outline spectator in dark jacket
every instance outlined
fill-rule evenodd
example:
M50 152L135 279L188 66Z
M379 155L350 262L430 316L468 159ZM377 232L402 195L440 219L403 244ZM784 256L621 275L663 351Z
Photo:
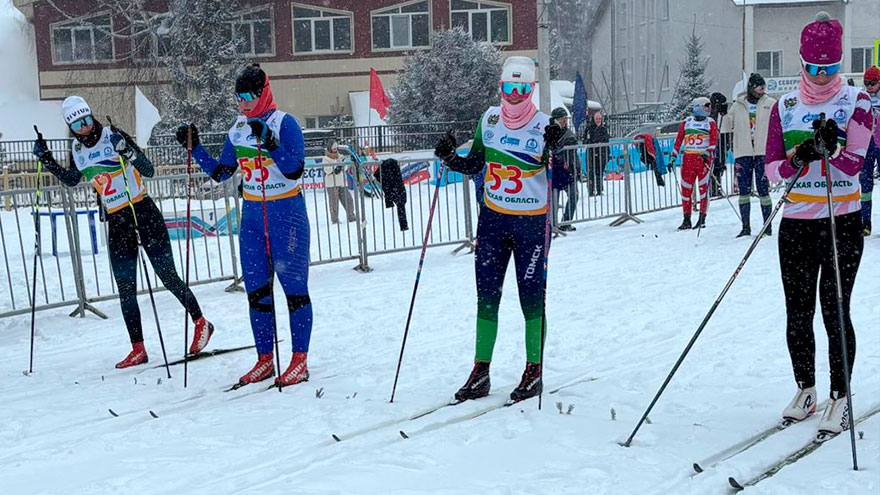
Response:
M595 146L589 148L587 164L587 176L589 191L589 196L601 195L603 191L604 170L609 158L609 150L608 146ZM604 119L601 111L596 111L593 115L593 119L591 123L587 128L585 132L585 143L595 145L603 145L608 143L610 139L609 133L607 128L604 124Z
M566 191L567 201L564 209L562 222L570 222L574 216L578 198L577 162L573 153L568 151L562 151L564 147L577 144L577 140L569 125L569 116L565 108L559 106L551 112L551 119L564 129L564 133L557 147L553 152L552 184L554 191L554 224L556 217L556 210L560 204L560 191ZM575 231L575 227L568 225L561 225L558 230L565 231Z

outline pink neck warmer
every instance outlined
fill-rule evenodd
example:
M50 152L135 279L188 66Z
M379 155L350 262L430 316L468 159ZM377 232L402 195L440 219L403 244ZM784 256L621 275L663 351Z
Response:
M509 129L516 130L521 128L531 121L538 111L529 97L516 104L511 103L502 97L501 104L501 113L504 125Z
M813 83L808 78L803 68L801 70L801 80L799 85L799 89L802 101L809 105L814 105L823 103L829 100L840 91L843 85L843 79L838 77L824 86Z

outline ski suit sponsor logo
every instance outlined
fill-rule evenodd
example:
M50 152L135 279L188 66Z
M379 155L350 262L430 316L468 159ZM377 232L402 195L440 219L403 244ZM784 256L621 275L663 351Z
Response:
M537 263L542 254L543 246L541 245L536 245L531 256L529 265L528 266L524 278L527 279L531 279L534 275L537 269Z
M113 155L113 149L110 147L105 147L104 152L104 156L108 157Z
M488 131L484 131L483 138L484 142L489 143L493 140L494 136L494 132L490 131L492 130L486 130Z
M842 107L850 106L851 103L849 99L849 95L847 93L843 93L845 94L839 98L834 104L836 106L844 106Z
M99 158L101 154L100 151L94 151L88 155L88 158L91 159Z
M531 138L527 140L526 145L526 149L530 151L536 151L538 146L538 144L537 140Z
M790 126L792 122L794 117L792 113L790 112L785 112L785 113L782 119L783 126L786 127Z
M810 123L820 118L820 114L807 113L803 115L802 122L803 123Z
M521 145L520 144L520 139L506 135L500 139L500 143L504 145L517 146Z
M791 109L797 106L799 100L795 97L791 97L784 100L784 105L786 109Z
M843 109L838 109L834 114L833 118L838 124L842 124L846 123L847 115L847 111Z
M498 124L499 120L499 115L495 114L494 115L490 115L487 120L487 124L490 126L494 126Z

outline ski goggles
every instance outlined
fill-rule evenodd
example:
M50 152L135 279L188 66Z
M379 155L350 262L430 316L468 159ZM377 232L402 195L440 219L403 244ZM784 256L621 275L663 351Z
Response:
M530 95L532 91L532 86L530 83L512 82L503 82L501 86L501 90L504 95L509 96L513 95L515 91L521 96Z
M801 59L804 70L811 76L815 77L821 74L828 76L835 76L840 70L842 64L839 62L834 64L824 65L812 64L805 61Z
M872 87L880 85L880 80L866 80L865 82L864 80L864 85L867 87Z
M259 99L259 95L251 92L245 92L243 93L236 93L236 99L241 103L248 103L253 102Z
M94 124L94 120L91 115L87 115L69 124L70 129L74 132L78 132L85 127L89 127Z

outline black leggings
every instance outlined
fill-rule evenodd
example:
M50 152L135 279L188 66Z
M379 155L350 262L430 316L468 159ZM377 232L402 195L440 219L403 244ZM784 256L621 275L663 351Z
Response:
M813 323L816 301L816 285L819 280L819 296L824 324L829 341L829 355L831 391L842 393L846 390L837 309L836 281L834 271L829 219L807 220L783 218L779 231L779 246L781 273L785 295L787 318L787 341L795 378L801 388L815 386L815 339L813 331ZM850 315L850 300L863 249L864 242L859 212L836 216L836 228L843 297L844 319L846 327L849 370L851 376L856 350L855 334Z
M136 296L137 288L138 248L131 208L127 207L119 211L107 215L108 229L108 245L111 264L118 289L123 316L132 343L143 342L141 318ZM149 258L154 270L166 288L174 294L194 321L202 316L201 310L194 296L177 274L172 253L170 239L162 215L150 197L146 197L134 205L141 238L144 250Z

